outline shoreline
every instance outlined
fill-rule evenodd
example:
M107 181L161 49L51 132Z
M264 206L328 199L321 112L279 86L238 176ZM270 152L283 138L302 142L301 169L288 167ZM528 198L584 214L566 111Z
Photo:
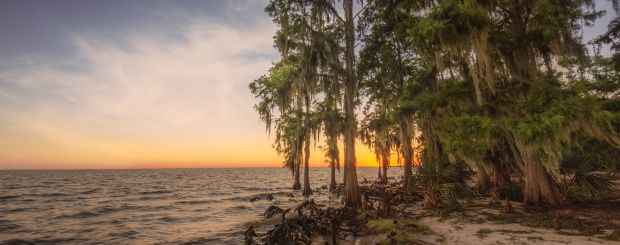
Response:
M436 208L425 208L422 200L418 198L412 202L402 201L390 202L390 215L382 214L381 206L364 207L346 222L359 224L351 233L350 224L346 224L337 236L337 244L541 244L620 244L620 195L606 201L572 204L557 209L535 208L527 208L519 201L501 201L481 195L458 199L458 209ZM252 243L246 239L246 244L279 244L265 242L264 237L284 222L279 215L269 218L265 218L250 225L256 234ZM307 203L312 201L318 210L326 210L336 208L343 209L342 205L333 202L325 203L319 198L328 195L331 200L340 198L336 195L325 190L305 199ZM332 244L329 232L313 231L310 239L313 244ZM378 187L377 182L369 181L360 185L368 192L376 191ZM321 216L310 216L310 212L322 212L310 209L301 212L302 220L321 219ZM299 221L300 214L293 214L294 207L286 216L287 221L295 220ZM506 202L513 208L509 212L505 212ZM393 187L399 183L389 183Z

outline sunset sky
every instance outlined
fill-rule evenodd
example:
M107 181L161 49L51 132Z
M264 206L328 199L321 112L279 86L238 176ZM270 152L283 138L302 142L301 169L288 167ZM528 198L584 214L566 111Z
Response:
M46 1L5 0L0 2L0 169L113 168L236 167L281 166L281 160L270 147L271 141L252 106L256 102L247 87L252 80L265 73L278 56L271 43L276 28L263 10L267 0L145 1L98 1L92 0ZM358 145L359 165L374 165L374 157L369 150ZM587 40L603 31L609 16L583 34ZM314 150L312 166L323 166L322 153Z

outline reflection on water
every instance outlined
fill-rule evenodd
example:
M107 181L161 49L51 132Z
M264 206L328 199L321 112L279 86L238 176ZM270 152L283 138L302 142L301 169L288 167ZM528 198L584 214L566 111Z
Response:
M121 244L186 243L224 243L237 244L243 242L243 230L245 225L260 220L262 212L270 205L291 206L303 200L299 192L291 192L291 173L279 168L263 168L259 169L189 169L167 170L82 170L60 171L0 171L0 243L9 241L16 242L95 244L108 243ZM311 169L311 180L314 188L327 184L329 177L328 168ZM376 168L359 168L358 173L361 178L376 178ZM254 195L274 193L271 202L264 199L254 202L248 201ZM338 202L326 194L316 198ZM402 171L393 168L392 173Z

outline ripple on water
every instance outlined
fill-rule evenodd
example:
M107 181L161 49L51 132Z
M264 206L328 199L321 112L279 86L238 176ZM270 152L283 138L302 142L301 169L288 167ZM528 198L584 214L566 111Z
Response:
M261 215L269 204L276 203L283 207L291 206L302 200L299 192L290 192L291 175L282 169L195 169L190 170L100 170L78 171L20 171L10 172L0 171L0 244L7 243L8 239L18 238L22 240L9 240L10 244L152 244L158 242L196 244L238 244L243 242L244 225L248 222L261 221ZM313 169L313 184L327 183L329 179L329 170ZM362 179L365 175L372 179L376 174L375 170L365 172L362 168L358 173ZM250 198L260 196L260 202L250 203ZM265 201L268 194L275 198L269 202ZM62 184L61 188L53 187Z
M75 243L77 244L79 240L85 240L83 239L79 239L71 237L67 238L49 238L45 237L47 238L24 239L11 239L3 241L2 240L2 244L9 245L23 245L50 244L58 244Z
M224 202L220 200L216 200L210 199L212 200L195 200L179 201L173 202L176 204L183 204L196 205L211 204L216 203L220 203Z
M61 219L65 219L70 218L68 219L79 218L88 218L95 217L124 210L134 209L141 208L139 207L133 206L125 204L122 205L117 207L113 206L106 206L96 207L91 210L85 210L78 212L70 214L63 214L57 217L57 218Z
M143 195L148 195L163 194L167 194L174 193L174 191L172 190L160 190L156 191L144 191L137 193Z
M15 199L19 198L21 196L19 195L2 195L4 196L0 196L0 201Z
M165 223L171 223L175 222L179 220L179 218L176 218L168 216L165 216L158 219L158 220Z
M108 234L109 237L113 237L118 239L119 238L124 238L119 240L129 239L137 239L140 234L140 232L136 230L132 229L130 229L128 230L117 232L112 232Z
M0 220L0 233L6 233L14 231L19 229L23 227L22 226L6 220Z
M80 194L84 195L93 194L98 192L102 189L100 188L93 188L95 189L91 189L86 191L81 192Z

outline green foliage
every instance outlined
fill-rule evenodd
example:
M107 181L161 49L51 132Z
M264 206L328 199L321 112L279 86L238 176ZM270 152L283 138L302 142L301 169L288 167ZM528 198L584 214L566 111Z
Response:
M481 239L482 239L486 238L489 234L493 232L492 230L481 228L483 229L480 229L474 234Z
M582 148L574 147L569 150L564 151L561 166L561 172L562 176L560 190L564 203L573 200L584 201L588 199L600 199L613 190L614 183L613 182L614 174L618 172L617 160L620 155L620 150L614 148L603 142L590 139Z
M411 151L411 143L416 142L417 166L414 181L434 206L440 201L457 207L456 196L464 187L464 182L471 174L464 163L475 169L487 169L508 174L520 174L526 182L539 181L526 172L536 168L525 168L530 164L541 164L551 177L551 189L558 189L564 197L585 197L602 196L597 191L606 189L605 174L617 168L618 150L620 146L620 45L620 18L614 18L608 27L592 44L611 45L613 57L588 56L580 35L582 25L591 25L603 12L596 10L592 1L564 1L560 0L513 2L468 0L424 1L368 0L359 16L357 35L362 40L354 72L360 81L350 97L357 96L355 102L343 103L342 86L348 95L353 87L343 81L350 75L344 68L344 48L344 22L331 1L308 1L270 0L266 10L278 27L273 43L283 57L264 75L250 84L250 89L257 99L256 109L269 130L275 129L277 151L284 155L289 165L296 160L304 133L311 132L316 138L323 130L325 138L325 153L331 164L338 161L338 139L344 128L351 129L358 124L344 119L342 109L347 105L362 105L360 125L357 137L379 155L396 149L404 156ZM542 191L525 188L524 195L536 200L555 197L551 196L540 198ZM576 159L565 152L579 155Z
M560 129L566 124L566 119L563 115L546 112L544 113L528 115L516 121L515 130L517 136L524 142L529 144L536 143L544 143L549 141L555 139L558 131Z
M456 152L463 154L472 159L482 159L487 151L491 148L492 142L499 130L495 123L488 118L479 116L461 115L463 116L448 117L443 119L439 124L438 133L444 144L447 153Z
M415 243L419 241L416 234L433 234L434 232L426 225L419 223L413 219L377 219L371 220L365 226L374 232L387 234L387 238L381 241L380 244L411 244Z
M484 28L490 21L484 9L477 5L475 1L466 1L463 3L453 0L441 1L438 6L434 7L430 13L425 17L420 19L416 26L410 29L409 33L414 37L413 40L418 43L422 43L429 47L435 44L440 44L446 46L458 44L465 41L464 37L475 31L479 28Z
M419 165L415 167L414 183L416 183L424 194L426 199L425 201L427 206L430 205L438 205L442 198L444 199L449 208L458 208L458 202L456 202L456 197L458 193L464 193L466 190L466 182L472 175L464 163L460 162L455 163L451 163L446 160L442 161L424 161Z
M370 220L366 225L367 227L373 231L378 232L387 232L395 230L397 226L392 219L378 219L374 220Z

